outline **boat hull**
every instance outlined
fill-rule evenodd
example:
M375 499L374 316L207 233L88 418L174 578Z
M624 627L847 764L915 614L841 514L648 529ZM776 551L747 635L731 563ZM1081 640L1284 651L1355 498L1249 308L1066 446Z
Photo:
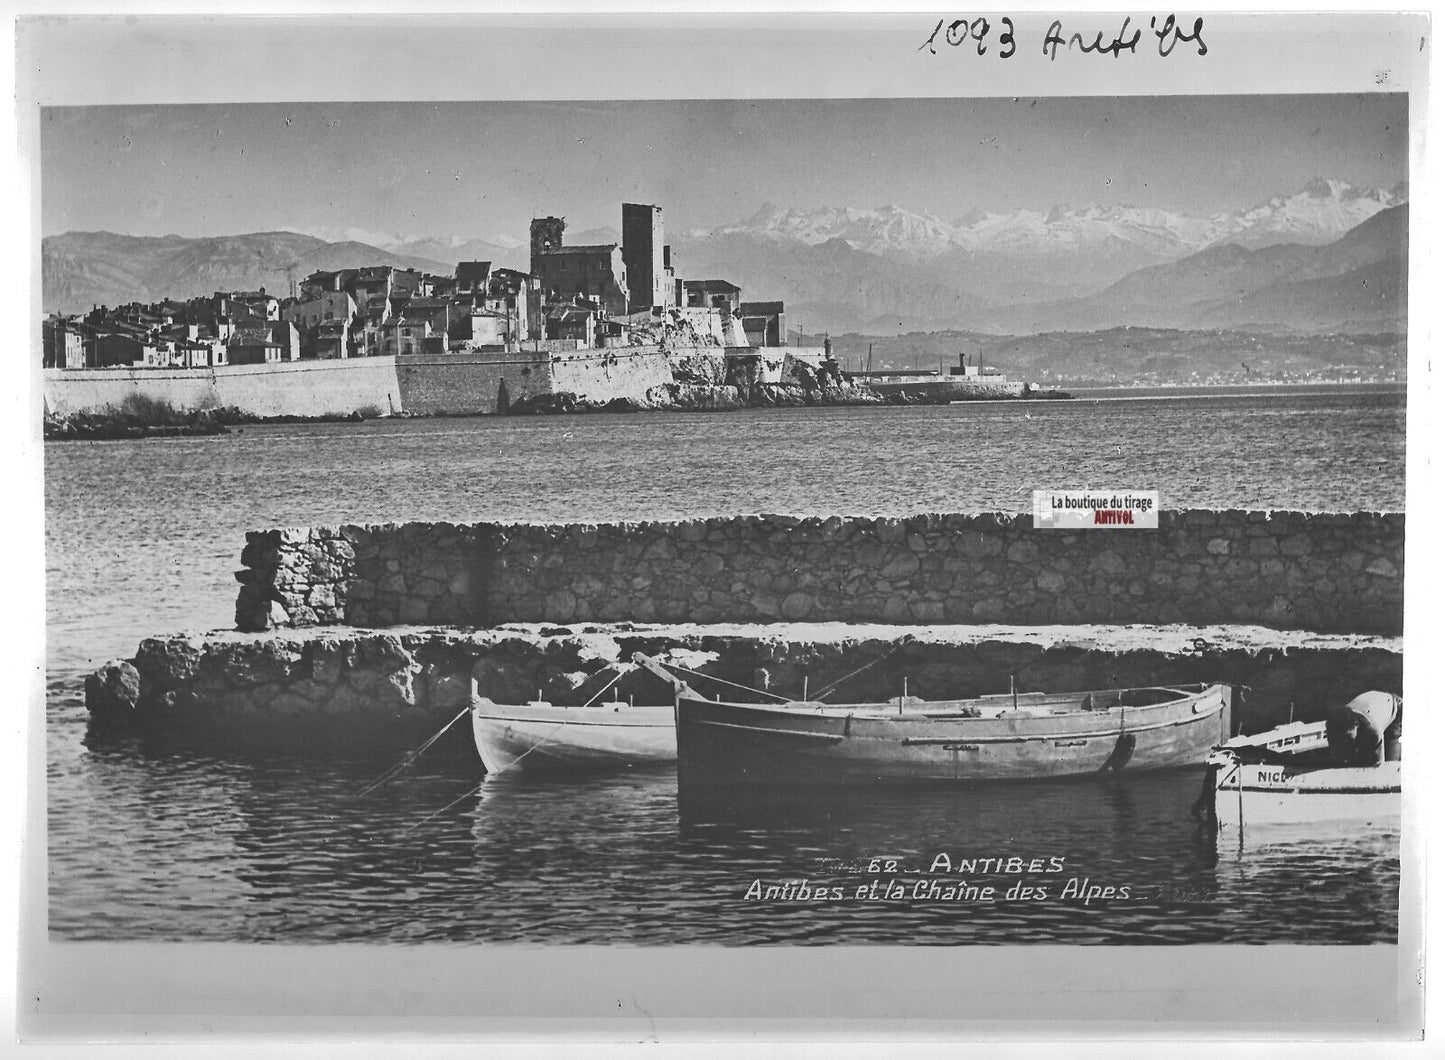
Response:
M1388 828L1399 824L1401 809L1401 773L1399 760L1371 767L1294 768L1277 764L1242 764L1220 768L1215 783L1214 811L1220 831L1307 826L1313 828L1337 824Z
M677 725L680 786L695 787L758 784L957 784L1089 775L1107 771L1137 771L1197 766L1207 752L1228 736L1232 692L1225 684L1198 690L1138 690L1170 695L1166 702L1092 710L1078 709L1081 692L1072 706L1052 711L1046 705L1031 713L995 709L981 717L946 717L950 704L924 705L939 708L938 713L912 706L893 712L874 708L810 710L803 706L774 707L683 698L679 701Z
M488 774L520 769L531 771L593 771L670 764L676 760L677 750L673 707L606 705L591 707L563 707L547 705L499 705L483 700L473 707L473 732L479 755Z

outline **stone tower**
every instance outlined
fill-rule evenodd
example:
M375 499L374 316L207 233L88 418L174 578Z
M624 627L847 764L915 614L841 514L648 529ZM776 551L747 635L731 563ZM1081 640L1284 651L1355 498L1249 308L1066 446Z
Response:
M663 257L664 241L662 210L660 206L641 204L624 203L622 224L623 256L629 288L629 312L650 311L653 307L669 305L671 301Z
M562 247L566 223L563 218L549 217L532 219L530 227L530 273L535 276L539 274L538 257Z

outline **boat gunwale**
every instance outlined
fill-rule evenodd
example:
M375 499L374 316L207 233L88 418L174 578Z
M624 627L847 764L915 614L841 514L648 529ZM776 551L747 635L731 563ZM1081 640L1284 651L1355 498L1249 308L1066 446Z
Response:
M490 704L486 707L474 702L471 708L473 724L488 722L518 725L533 725L601 728L672 728L675 723L675 707L671 705L624 705L626 709L600 710L596 707L568 707L551 704L545 706ZM634 720L629 716L634 712L647 712L645 718Z
M1269 794L1289 796L1336 795L1358 795L1362 796L1402 794L1402 786L1396 786L1323 788L1301 787L1292 788L1257 786L1241 786L1229 785L1218 790L1228 794L1239 792L1246 794Z
M1288 763L1251 763L1239 762L1227 769L1220 769L1213 786L1216 793L1254 792L1283 795L1348 794L1397 794L1402 791L1401 772L1399 759L1384 761L1374 766L1323 765L1293 770ZM1276 782L1263 782L1257 779L1242 779L1246 770L1280 770L1290 774ZM1340 781L1358 780L1358 784L1332 787L1310 784L1308 780L1318 778Z
M1116 738L1123 732L1134 734L1196 723L1217 714L1217 709L1204 713L1120 729L1113 726L1102 730L1077 732L1060 731L969 736L968 740L982 744L1008 744L1063 739L1078 740ZM689 718L689 724L738 729L751 732L804 737L837 741L847 738L864 738L879 739L884 737L850 733L828 733L802 729L779 729L756 725L732 723L709 718ZM897 740L901 745L922 747L955 743L966 738L960 735L935 737L902 737ZM955 720L974 721L996 721L991 718L966 718ZM933 718L924 720L954 720Z
M801 701L767 704L684 696L678 699L679 710L688 704L736 708L766 714L777 714L803 718L885 720L913 723L951 723L972 722L991 723L1019 718L1040 722L1055 719L1089 716L1122 720L1134 713L1182 706L1210 695L1216 688L1228 690L1233 687L1223 682L1216 682L1192 691L1166 686L1142 686L1138 688L1101 690L1105 692L1154 691L1178 692L1179 696L1160 702L1135 706L1119 705L1089 709L1082 708L1041 713L1020 710L1017 714L1006 708L998 713L973 717L962 712L984 699L938 700L903 704L901 708L897 703L821 704ZM1072 700L1094 694L1094 690L1075 693L1043 693L1052 696L1067 696ZM959 704L952 708L930 712L926 709L930 704ZM1183 720L1194 720L1208 715L1195 714ZM1228 706L1222 694L1219 708Z

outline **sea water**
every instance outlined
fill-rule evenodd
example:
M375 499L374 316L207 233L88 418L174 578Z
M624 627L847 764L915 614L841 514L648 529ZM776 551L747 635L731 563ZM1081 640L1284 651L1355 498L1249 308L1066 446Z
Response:
M1285 835L1221 844L1191 818L1200 770L1098 781L844 795L815 793L749 803L680 804L670 771L543 782L506 775L480 783L480 766L464 760L428 761L366 798L357 794L389 762L210 756L128 742L87 744L81 686L85 672L154 633L229 627L244 531L268 526L419 520L591 521L678 518L758 512L871 515L984 510L1028 511L1034 488L1157 488L1165 507L1274 507L1316 510L1404 509L1404 388L1272 388L1220 396L1118 394L1064 402L993 402L937 407L758 410L737 413L413 420L253 427L219 437L46 445L48 906L51 935L63 939L424 940L680 943L1393 942L1400 868L1397 835L1368 833L1312 842Z

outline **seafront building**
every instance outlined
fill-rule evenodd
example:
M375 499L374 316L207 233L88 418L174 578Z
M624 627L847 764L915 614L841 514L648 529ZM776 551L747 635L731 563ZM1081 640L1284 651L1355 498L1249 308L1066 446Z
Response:
M529 272L497 267L486 261L460 261L449 277L384 264L313 273L293 285L293 293L284 299L262 289L216 293L187 300L94 307L84 315L47 317L42 327L44 368L193 368L371 357L566 351L664 344L734 348L785 346L787 335L782 302L742 302L740 287L724 279L683 280L676 275L659 205L628 203L622 205L622 243L568 245L564 218L549 216L531 221Z
M118 408L135 396L189 410L225 408L259 416L483 414L588 406L667 407L673 401L745 402L760 394L759 387L837 385L841 378L826 348L789 347L782 302L744 302L741 287L723 278L679 277L658 205L623 203L621 243L568 244L565 219L551 215L531 221L528 271L463 260L446 276L386 264L318 271L292 281L286 298L262 288L145 304L94 307L86 314L48 317L42 326L46 413L58 417ZM728 396L697 397L697 389L731 388Z

